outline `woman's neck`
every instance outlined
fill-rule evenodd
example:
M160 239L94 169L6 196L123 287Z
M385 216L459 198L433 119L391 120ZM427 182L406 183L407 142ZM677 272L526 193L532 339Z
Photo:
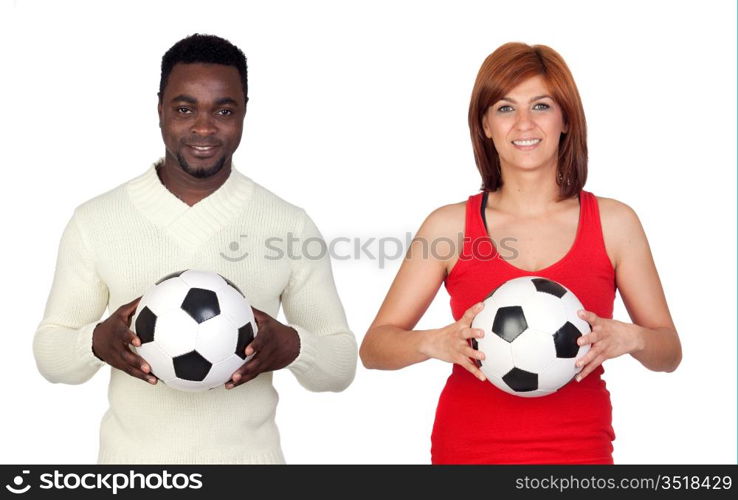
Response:
M547 213L556 207L559 200L559 187L556 181L556 167L543 170L525 171L519 170L503 169L503 184L495 193L490 193L489 197L496 209L509 213L525 216L535 216Z

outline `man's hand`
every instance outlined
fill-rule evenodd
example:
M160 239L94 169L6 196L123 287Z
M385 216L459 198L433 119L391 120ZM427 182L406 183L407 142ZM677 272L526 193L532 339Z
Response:
M139 337L130 330L131 319L141 298L141 296L129 303L123 305L104 321L96 326L93 332L92 351L97 357L108 364L125 372L134 377L139 378L155 385L158 379L150 373L151 369L144 359L130 350L129 345L140 346L141 342Z
M260 310L253 308L258 329L256 337L245 349L245 354L249 356L255 354L252 358L234 373L230 381L225 384L226 389L231 389L251 380L263 372L278 370L285 367L295 360L300 351L300 341L297 332L292 328L281 323Z

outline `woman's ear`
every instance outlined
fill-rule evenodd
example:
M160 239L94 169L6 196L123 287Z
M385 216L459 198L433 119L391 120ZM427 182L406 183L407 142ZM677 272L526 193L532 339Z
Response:
M481 119L482 131L484 135L487 139L491 139L492 137L492 131L488 121L489 107L488 109L484 114Z

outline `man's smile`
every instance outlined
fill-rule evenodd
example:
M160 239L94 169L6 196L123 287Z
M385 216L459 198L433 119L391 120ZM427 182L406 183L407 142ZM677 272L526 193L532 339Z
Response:
M186 147L191 152L193 156L200 158L207 158L213 156L220 146L218 145L201 145L187 144Z

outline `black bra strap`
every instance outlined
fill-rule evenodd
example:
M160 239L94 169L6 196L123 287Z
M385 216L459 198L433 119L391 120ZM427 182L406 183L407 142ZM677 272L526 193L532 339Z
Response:
M485 232L487 231L486 214L486 209L488 196L489 192L488 191L484 191L483 196L481 202L481 206L480 210Z

